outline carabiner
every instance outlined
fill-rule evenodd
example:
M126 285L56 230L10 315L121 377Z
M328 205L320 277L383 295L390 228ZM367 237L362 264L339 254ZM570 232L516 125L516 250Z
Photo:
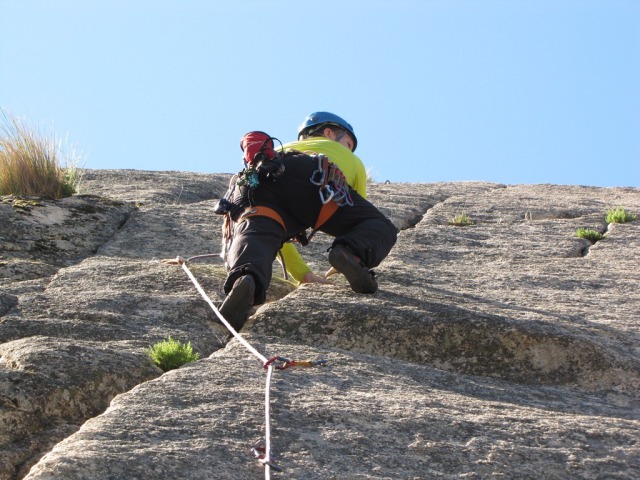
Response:
M319 169L314 171L309 179L311 183L315 185L320 186L322 185L325 179L325 172L320 167ZM316 177L320 174L320 179L316 181Z
M324 188L319 190L319 193L322 204L326 204L334 198L336 192L333 189L330 185L326 185ZM327 192L330 194L326 195L325 196L325 192Z
M275 464L275 462L272 457L274 456L270 451L267 456L265 441L261 440L256 443L256 444L251 450L252 452L259 462L270 467L279 472L282 472L282 468Z
M316 170L312 174L310 178L310 182L315 185L321 186L325 183L326 175L326 169L323 164L324 155L317 155L318 161L318 166ZM319 176L319 180L315 180Z
M275 369L282 370L286 369L290 362L290 360L284 357L280 356L274 356L269 359L264 363L263 367L266 371L271 364ZM275 362L279 362L282 364L280 365Z

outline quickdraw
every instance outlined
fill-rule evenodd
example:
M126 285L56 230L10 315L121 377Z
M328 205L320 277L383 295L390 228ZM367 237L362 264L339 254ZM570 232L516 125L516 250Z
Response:
M305 367L326 366L327 360L300 361L290 360L281 356L275 356L266 361L263 366L265 370L271 365L275 368L279 370L283 370L292 367Z
M261 463L270 467L279 472L283 472L283 469L275 463L272 452L269 452L269 455L267 455L266 448L266 444L264 440L259 440L254 446L251 450L254 455L258 460Z

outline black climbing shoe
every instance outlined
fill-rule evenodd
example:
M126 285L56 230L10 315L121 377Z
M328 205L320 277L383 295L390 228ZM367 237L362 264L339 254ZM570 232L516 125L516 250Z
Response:
M219 310L222 315L231 325L237 332L241 329L254 302L255 281L252 275L246 275L237 279L228 295L226 297Z
M345 276L353 291L357 293L366 293L370 294L376 292L378 287L377 283L371 271L362 263L360 259L343 245L336 245L331 250L329 254L329 261L332 267L333 267Z

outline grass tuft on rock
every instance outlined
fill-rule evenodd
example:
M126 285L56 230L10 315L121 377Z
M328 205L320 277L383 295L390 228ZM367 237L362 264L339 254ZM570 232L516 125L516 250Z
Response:
M629 213L622 207L618 207L614 209L609 209L606 214L606 221L608 224L613 223L626 223L631 222L636 220L636 215Z
M193 351L190 342L184 344L173 339L169 336L167 340L161 341L150 347L146 351L149 356L155 364L161 368L164 372L181 367L181 366L199 359L199 354Z
M449 225L460 226L467 226L474 225L474 223L471 219L466 212L461 212L454 217L449 220Z
M55 137L45 135L4 111L0 111L0 195L31 196L47 197L57 199L73 195L80 180L79 160L75 150L66 151L63 142L57 142Z
M588 240L593 243L603 239L604 235L596 230L583 228L578 228L576 232L576 237L581 238Z

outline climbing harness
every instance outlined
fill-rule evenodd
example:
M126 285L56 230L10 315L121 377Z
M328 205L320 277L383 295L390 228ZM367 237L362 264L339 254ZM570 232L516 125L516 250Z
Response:
M236 222L240 222L255 216L267 217L277 222L286 233L286 226L284 221L277 211L269 207L263 206L253 206L245 209ZM231 220L228 214L223 225L223 241L225 245L230 245L232 234ZM288 281L289 277L286 267L284 257L280 249L278 253L282 267L284 279ZM225 250L229 248L226 246Z
M214 211L215 213L224 215L222 227L222 249L220 256L226 264L226 256L231 244L233 237L233 221L231 209L233 205L227 200L223 198L218 203ZM280 214L272 208L264 206L249 206L239 215L235 223L239 223L249 218L258 216L270 218L279 224L286 233L286 225ZM283 275L286 281L289 279L284 259L281 250L278 251L283 270Z
M271 451L270 393L273 369L282 370L291 367L303 367L326 366L327 360L299 361L290 360L281 356L274 356L268 359L244 339L229 323L221 314L187 266L188 260L207 257L214 255L199 255L186 260L179 256L173 262L181 266L197 290L223 324L236 339L251 353L259 360L266 371L265 392L265 438L257 443L251 450L258 460L265 468L265 480L270 480L270 469L280 472L282 468L276 464Z
M245 209L236 222L240 222L245 220L250 217L259 216L270 218L280 224L284 231L286 232L286 226L284 221L277 211L269 207L263 206L253 206Z

